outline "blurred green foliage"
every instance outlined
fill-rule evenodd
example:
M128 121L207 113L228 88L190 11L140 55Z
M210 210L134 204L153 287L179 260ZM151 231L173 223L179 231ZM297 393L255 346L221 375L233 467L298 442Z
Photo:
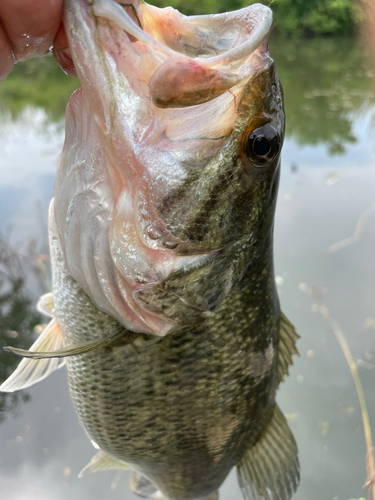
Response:
M17 116L26 106L32 106L44 109L47 115L51 120L55 121L64 116L66 107L71 94L79 85L79 81L64 74L50 56L35 58L15 65L10 77L0 83L0 112L10 112L13 117Z
M347 35L353 34L360 23L364 20L366 7L370 0L191 0L187 2L183 0L152 0L151 3L160 7L173 6L187 15L215 13L235 10L257 2L270 6L274 12L274 27L277 34L298 36Z
M366 56L366 49L362 43L355 43L349 38L338 39L334 38L320 38L297 43L292 40L285 40L281 43L270 43L271 55L275 61L280 80L284 89L284 99L287 121L287 136L291 136L300 144L316 145L325 144L330 154L340 154L345 152L347 145L357 140L353 130L354 119L375 108L374 70L371 65L371 58Z

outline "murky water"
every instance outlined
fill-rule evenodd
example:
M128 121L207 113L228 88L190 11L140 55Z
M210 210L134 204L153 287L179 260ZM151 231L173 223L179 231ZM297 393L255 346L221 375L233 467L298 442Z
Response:
M372 424L375 429L375 219L375 73L363 48L351 40L313 40L315 41L273 43L273 53L285 91L288 131L283 153L283 164L275 230L276 275L283 310L296 326L301 338L298 345L301 355L278 394L279 404L288 417L299 446L302 478L295 500L347 500L367 496L360 490L366 479L366 452L358 400L347 364L331 329L317 309L323 303L346 335L354 358L358 363ZM47 233L46 229L47 209L53 190L54 175L63 140L63 114L69 95L77 82L62 75L51 60L43 59L18 65L11 76L0 84L0 226L3 241L13 244L14 252L5 244L0 245L1 268L7 275L0 274L0 346L8 344L27 347L32 343L34 325L44 320L33 311L36 298L49 288ZM104 473L79 480L75 477L95 452L78 420L69 398L64 368L38 385L15 395L0 394L0 496L9 500L129 500L135 498L128 489L128 474ZM221 490L221 499L233 500L242 498L233 471ZM0 353L0 379L4 380L18 362L11 354Z

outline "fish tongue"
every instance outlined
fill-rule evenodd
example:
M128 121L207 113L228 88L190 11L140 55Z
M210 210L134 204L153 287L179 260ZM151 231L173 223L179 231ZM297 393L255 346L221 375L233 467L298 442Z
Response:
M153 75L150 81L150 92L153 102L157 107L166 108L172 107L177 108L186 107L203 103L208 101L220 95L238 83L238 76L227 74L214 68L210 68L194 60L185 57L177 57L165 62Z

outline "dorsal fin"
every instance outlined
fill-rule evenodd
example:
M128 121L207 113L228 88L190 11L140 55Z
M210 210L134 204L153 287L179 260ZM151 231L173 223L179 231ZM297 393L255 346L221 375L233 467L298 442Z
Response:
M108 470L113 470L122 469L127 470L131 467L125 462L114 458L102 451L100 451L94 455L91 460L81 471L78 476L79 478L98 472Z
M296 347L296 342L300 337L296 332L294 327L282 312L281 314L279 326L279 353L278 376L279 383L283 381L285 376L289 375L289 366L293 364L292 355L300 355Z
M65 359L59 359L53 358L40 360L28 359L23 359L19 364L15 371L6 379L0 387L0 392L12 392L29 387L44 379L54 371L65 365ZM54 317L31 347L30 350L34 356L39 351L60 349L64 347L65 343L61 329L56 319Z

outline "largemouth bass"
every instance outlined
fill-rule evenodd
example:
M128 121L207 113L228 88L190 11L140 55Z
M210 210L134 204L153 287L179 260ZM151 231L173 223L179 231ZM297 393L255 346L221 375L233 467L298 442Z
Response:
M273 17L269 8L258 4L227 14L187 17L172 8L161 9L135 1L120 4L110 0L65 0L64 23L81 88L72 95L67 111L65 144L58 167L54 199L50 205L49 228L54 293L42 297L38 307L53 319L29 351L8 348L25 358L0 390L15 391L40 381L66 362L70 392L75 408L91 440L100 450L82 474L108 469L132 469L131 489L144 496L161 495L172 500L213 499L232 467L237 466L240 485L246 500L289 500L298 486L299 470L296 444L286 421L275 401L276 390L292 362L297 334L280 310L273 272L273 229L284 129L282 91L267 45Z

